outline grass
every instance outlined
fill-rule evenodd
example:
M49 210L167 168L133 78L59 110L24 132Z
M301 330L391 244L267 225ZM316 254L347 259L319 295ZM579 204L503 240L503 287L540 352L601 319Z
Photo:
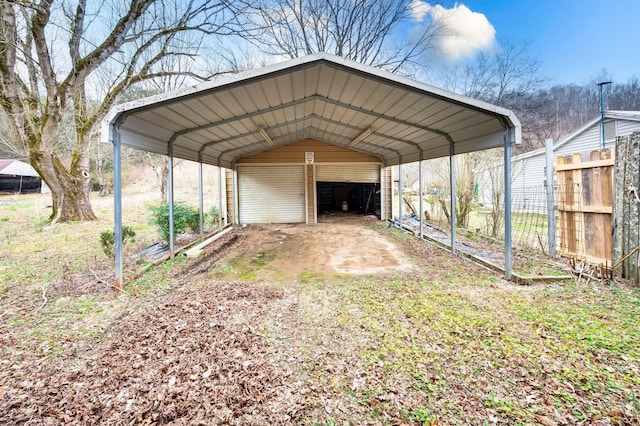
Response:
M304 411L303 424L483 424L538 425L542 420L565 424L635 424L640 419L640 290L617 283L561 283L520 287L394 229L371 226L408 253L411 251L419 270L385 277L338 276L301 271L296 284L277 283L274 279L258 279L258 272L272 264L276 255L262 251L219 263L194 285L207 285L211 280L250 282L259 286L278 286L287 295L282 302L274 301L273 311L261 319L275 365L280 362L292 381L311 389L304 405L296 408ZM62 354L72 354L80 348L102 342L105 330L124 311L161 297L177 285L189 285L179 274L191 265L184 257L156 266L127 286L125 293L117 297L110 289L85 291L80 275L110 271L111 261L101 253L98 233L110 226L110 216L95 223L62 224L52 228L44 224L48 211L43 197L30 197L15 206L0 205L3 233L0 237L0 353L9 362L0 367L0 388L18 370L16 366L30 358L42 362L53 362ZM143 245L156 235L145 223L144 206L127 210L126 220L140 236L136 244ZM109 210L109 200L96 200L96 211ZM277 310L277 303L284 303L287 309Z
M112 228L112 214L101 215L97 221L89 223L67 223L51 226L46 222L50 212L50 196L41 194L30 194L10 198L0 205L0 217L3 218L0 239L0 335L9 339L0 351L4 356L11 352L20 356L55 357L57 353L100 339L102 331L125 306L128 300L116 298L108 283L112 281L113 261L102 253L98 236L102 230ZM126 212L125 222L135 223L140 232L139 244L131 249L139 248L154 238L155 231L145 222L144 215L139 214L145 208L141 205ZM93 198L94 209L99 212L105 208L112 213L112 200L108 198ZM98 278L104 283L96 283Z
M329 288L307 298L310 309L327 291L337 293L329 310L337 314L333 317L315 317L316 321L306 327L331 329L340 328L340 348L337 356L365 370L377 385L351 393L355 404L371 405L371 400L385 394L393 387L402 405L383 401L379 405L380 414L368 413L372 419L397 416L419 424L439 419L446 424L481 424L488 411L503 424L536 424L536 415L543 415L554 421L570 416L576 421L612 418L609 414L614 406L639 416L640 364L640 311L638 290L615 286L612 290L576 284L559 288L549 287L521 290L478 276L472 284L465 276L451 281L444 273L430 280L405 277L386 281L350 280L328 284ZM315 288L311 283L303 284L305 293L314 294ZM349 394L349 380L338 393ZM309 381L323 381L320 377L312 376ZM347 357L357 352L357 359Z

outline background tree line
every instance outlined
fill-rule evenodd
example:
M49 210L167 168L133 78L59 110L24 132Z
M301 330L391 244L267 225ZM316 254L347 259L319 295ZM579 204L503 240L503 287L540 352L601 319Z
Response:
M153 0L103 1L81 0L0 0L0 156L27 160L38 171L52 191L52 221L95 219L89 198L92 180L103 183L110 164L110 146L98 143L101 122L112 107L118 103L190 85L227 73L319 52L327 52L515 110L523 125L523 150L535 149L547 137L558 139L597 115L599 104L596 82L555 86L541 76L539 59L529 54L526 44L504 42L493 53L480 53L451 69L438 70L431 61L440 55L438 40L452 32L446 21L433 18L416 21L413 8L416 3L408 0L259 0L255 1ZM625 83L617 82L607 89L607 108L640 110L639 81L636 76ZM137 160L150 163L160 176L167 175L160 159L143 154Z

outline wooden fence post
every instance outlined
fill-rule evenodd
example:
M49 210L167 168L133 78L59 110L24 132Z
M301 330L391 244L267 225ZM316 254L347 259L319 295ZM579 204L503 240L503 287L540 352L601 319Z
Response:
M615 185L613 236L613 268L617 276L640 283L640 150L640 132L636 132L629 136L619 137L616 144Z

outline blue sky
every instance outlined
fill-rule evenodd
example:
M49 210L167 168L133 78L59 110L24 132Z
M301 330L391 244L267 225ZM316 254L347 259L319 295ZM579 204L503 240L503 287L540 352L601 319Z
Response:
M466 0L462 1L443 1L437 2L448 9L463 4L473 12L483 14L495 29L496 40L529 41L530 52L541 60L543 72L551 79L550 84L576 83L584 84L597 77L605 67L615 82L624 83L633 75L640 77L640 0L484 0Z

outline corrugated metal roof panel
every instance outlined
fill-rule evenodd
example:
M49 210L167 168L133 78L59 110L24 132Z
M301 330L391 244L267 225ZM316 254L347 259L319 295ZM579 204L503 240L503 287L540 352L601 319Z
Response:
M0 160L0 175L23 176L35 177L39 177L39 175L35 169L29 164L18 160L12 159L6 159L4 160Z
M225 78L195 87L120 106L112 115L111 121L119 125L123 144L166 154L168 141L175 138L174 154L193 159L201 149L203 161L216 165L228 164L240 155L251 154L265 148L257 129L264 128L276 144L284 144L311 137L341 146L348 146L355 137L370 127L374 132L356 145L358 150L379 155L387 165L397 164L400 156L419 159L448 154L451 140L457 153L503 145L504 128L513 127L515 140L519 138L519 123L511 111L451 93L334 56L319 54Z

